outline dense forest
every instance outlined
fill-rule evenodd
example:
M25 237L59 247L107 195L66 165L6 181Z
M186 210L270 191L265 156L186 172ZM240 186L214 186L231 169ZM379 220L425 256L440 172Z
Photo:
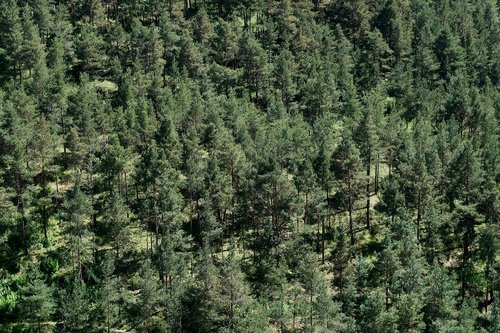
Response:
M441 333L500 332L500 226L498 218L500 185L500 26L497 0L0 0L0 332L236 332Z

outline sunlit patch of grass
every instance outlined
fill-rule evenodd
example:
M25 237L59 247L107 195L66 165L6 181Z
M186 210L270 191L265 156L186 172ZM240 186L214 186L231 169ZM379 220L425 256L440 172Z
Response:
M96 88L106 92L114 92L118 90L118 88L117 84L113 82L108 80L98 81L97 80L93 82L93 83Z

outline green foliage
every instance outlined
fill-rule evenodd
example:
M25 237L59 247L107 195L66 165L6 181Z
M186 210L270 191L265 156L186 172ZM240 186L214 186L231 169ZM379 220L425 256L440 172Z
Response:
M497 1L363 0L244 0L150 0L104 1L0 0L0 332L79 332L497 332L500 321L498 301L499 207L499 23Z
M47 286L40 273L36 268L34 271L29 274L30 279L24 287L20 291L22 295L19 304L20 311L22 320L29 325L29 331L38 332L50 332L50 325L51 318L55 311L56 304L52 295L53 291L49 286Z

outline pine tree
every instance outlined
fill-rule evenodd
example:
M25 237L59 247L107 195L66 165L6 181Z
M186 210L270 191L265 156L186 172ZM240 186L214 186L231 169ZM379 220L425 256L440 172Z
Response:
M449 214L445 213L444 205L437 199L429 199L426 203L422 217L423 228L425 229L425 238L423 242L425 246L424 249L428 264L431 263L444 252L444 238L441 234L446 225L446 221L449 220Z
M423 332L424 326L422 319L422 315L420 311L421 303L416 295L403 293L398 296L395 302L395 307L396 311L398 332Z
M129 211L124 201L117 193L113 193L106 202L103 211L103 217L102 219L106 228L106 235L113 246L116 253L116 258L118 259L122 253L123 249L127 249L130 241L130 228Z
M319 185L326 195L326 200L327 218L330 225L331 219L331 208L333 202L332 197L334 185L334 173L331 169L332 159L332 155L340 138L331 134L339 132L339 125L332 115L326 115L317 119L314 124L314 133L315 143L318 147L317 154L313 161L314 170L317 176ZM306 210L308 209L306 201Z
M21 58L22 61L29 71L30 77L33 69L39 60L45 58L45 46L42 42L40 38L40 34L38 28L33 21L32 16L32 8L28 5L23 8L22 13L23 40Z
M360 37L364 32L368 31L371 17L368 6L365 2L359 0L349 1L344 1L336 0L331 2L327 9L328 18L334 26L338 24L350 35L351 35L356 39Z
M16 1L10 0L3 3L0 11L2 14L1 19L2 29L1 48L7 51L6 55L2 57L9 66L7 70L10 71L16 80L19 76L19 81L22 82L23 61L22 63L23 43L24 38L23 34L23 30L19 13L19 8Z
M50 81L51 77L50 76L49 71L46 65L46 57L44 52L37 59L33 67L33 80L30 88L32 94L36 97L38 103L38 108L45 117L52 116L52 98L50 90L51 83Z
M278 266L265 261L260 261L260 268L265 276L262 282L265 288L262 292L262 296L266 297L269 310L270 321L281 331L286 330L287 324L293 317L291 309L287 306L290 284L288 283L286 274L287 268L283 263Z
M359 173L361 172L361 163L359 150L354 143L350 134L346 131L343 135L342 141L333 156L332 167L334 173L337 179L341 182L340 188L341 190L336 194L341 196L341 200L342 204L340 208L344 208L347 210L349 217L349 232L351 245L355 245L354 212L356 199L359 197L361 186Z
M366 169L366 225L368 230L370 230L370 223L371 217L370 213L371 209L371 174L372 166L377 158L378 156L379 136L376 130L383 124L379 124L382 120L385 107L385 102L382 96L382 92L379 87L365 96L365 106L361 121L356 131L356 135L361 148L360 151L361 155L365 157L364 162Z
M161 305L163 304L165 296L165 292L156 277L150 263L147 260L140 269L139 276L138 286L139 294L135 307L136 319L133 326L144 332L147 332L158 324L159 315L161 312Z
M394 219L398 214L400 208L404 206L404 196L400 191L399 184L395 177L390 176L383 180L381 186L382 188L381 192L380 201L377 203L376 208L390 216L391 220L394 221Z
M131 43L133 47L133 52L131 53L131 57L135 64L140 64L145 73L163 73L163 66L165 62L163 58L164 50L159 31L156 27L149 27L142 25L140 21L136 19L133 21L131 35Z
M344 273L352 256L351 251L349 247L348 238L345 228L338 226L335 235L336 237L333 249L332 250L330 259L333 265L333 273L334 285L338 286L339 290L339 293L342 293L345 282L346 277Z
M187 136L184 138L183 165L187 179L185 184L189 200L189 211L188 216L190 225L189 228L189 233L192 237L194 235L193 231L194 221L197 217L199 220L199 203L203 187L204 173L206 166L206 162L204 156L204 151L200 145L198 136L193 131L189 131Z
M453 278L449 275L444 267L439 262L434 261L428 276L426 278L424 293L424 317L423 319L426 325L426 332L439 332L438 325L446 323L454 320L456 314L455 305L456 307L455 300L456 292Z
M237 29L240 28L232 22L225 21L220 18L214 28L214 34L211 39L211 47L213 54L213 56L218 63L225 66L234 67L237 53L238 54L239 49L238 40L238 36L241 32Z
M182 147L179 135L175 126L171 118L167 118L159 121L159 127L156 134L155 140L159 147L164 150L164 154L168 160L170 164L174 167L179 167L181 162L182 154Z
M80 280L83 284L84 274L84 263L89 259L89 251L93 246L93 237L92 232L89 227L91 222L92 208L90 201L86 194L81 190L82 182L78 175L73 184L73 188L67 192L67 196L65 202L65 221L67 224L66 229L69 236L69 240L68 249L74 272L75 280Z
M305 247L305 253L299 260L297 271L297 277L304 290L303 297L306 305L302 317L302 325L312 332L317 329L328 331L337 329L343 325L343 319L340 313L340 306L332 300L332 296L330 292L325 278L320 270L319 271L317 256Z
M417 242L416 232L408 223L410 216L406 214L402 219L397 219L391 226L391 240L395 246L396 253L399 263L399 269L394 272L393 281L394 281L390 287L390 291L396 314L398 328L398 332L421 332L424 328L422 308L423 304L422 294L423 288L425 269L425 262L418 247Z
M28 254L30 242L29 240L30 216L30 203L33 198L32 194L33 190L33 171L30 165L31 157L29 147L33 142L35 108L32 100L22 90L13 92L9 100L4 104L2 118L3 128L0 138L2 142L2 162L5 167L5 171L3 175L6 186L11 188L15 194L13 201L17 209L22 248L25 254Z
M493 293L491 289L494 284L494 277L495 271L493 266L495 259L495 257L499 250L500 246L499 242L491 225L486 225L485 230L484 228L479 237L479 253L480 257L485 263L485 268L484 272L485 276L486 286L484 301L484 307L487 308L489 304L493 299Z
M395 54L395 59L397 63L403 60L408 60L407 58L410 52L411 46L411 38L412 36L411 25L404 21L404 16L410 15L411 11L410 5L406 3L402 4L399 4L395 1L386 1L385 7L382 9L377 18L377 24L383 35L387 38L389 47Z
M276 13L277 11L276 25L277 39L277 43L284 46L288 45L295 34L297 29L294 24L295 18L292 12L293 9L290 0L282 0L277 4Z
M197 44L195 44L192 38L189 34L185 33L181 35L179 43L179 48L178 65L180 69L185 69L191 76L195 77L199 77L201 74L203 62L202 55L199 48Z
M50 102L51 102L50 109L52 112L54 118L58 119L59 131L63 137L66 135L67 127L66 113L68 104L68 90L66 84L66 71L64 57L64 51L62 41L60 36L55 36L52 45L48 48L47 57L47 65L48 63L50 82L49 87L51 95Z
M384 304L384 298L381 293L371 292L367 297L363 304L360 305L360 309L359 332L375 332L383 333L398 332L396 324L396 317L393 309L387 309Z
M182 329L183 325L183 306L182 301L186 292L190 285L191 281L189 274L189 262L191 262L191 254L189 250L190 239L184 235L183 230L168 230L163 234L158 257L159 263L160 279L164 284L166 291L166 307L165 311L170 327L177 329Z
M467 299L467 301L463 303L459 310L457 314L457 319L450 322L449 321L439 322L438 327L438 331L446 333L453 332L465 333L466 332L473 332L477 330L476 321L478 314L475 303L472 299Z
M381 278L383 282L384 294L384 301L385 309L389 310L392 300L393 296L391 292L396 279L396 274L395 274L400 267L400 264L398 260L396 251L393 245L389 243L389 245L383 250L382 250L378 256L379 263L378 267L380 271Z
M185 303L185 307L191 311L184 313L183 322L183 327L187 330L195 330L201 332L210 332L219 328L221 324L221 318L220 314L222 295L220 294L221 286L221 282L217 273L217 269L210 254L209 248L205 247L200 252L200 260L197 266L197 277L195 283L187 292Z
M456 235L460 238L462 252L460 270L461 292L462 299L466 298L466 293L469 288L468 282L473 272L474 268L470 261L472 256L471 251L471 247L476 237L475 225L481 221L482 217L476 210L473 205L462 204L458 202L455 202L456 207L453 213L454 227Z
M481 193L483 185L483 178L484 172L479 162L477 152L474 151L472 143L468 140L460 144L460 145L453 154L451 162L446 174L447 178L447 195L450 205L452 205L454 200L462 200L465 204L481 202L482 197Z
M441 80L448 81L456 71L464 67L464 51L460 44L456 35L448 28L444 28L436 39L434 45L434 49L439 65L438 72Z
M46 44L50 34L52 31L53 19L48 0L35 0L32 5L33 9L33 19L35 23L38 27L42 40L42 42Z
M330 66L321 66L321 62L319 59L319 55L315 54L310 61L310 71L308 74L308 79L305 83L304 91L305 105L307 109L306 114L309 118L313 119L329 112L334 113L339 108L339 94L337 90L336 83L332 74L333 72Z
M34 160L39 177L39 183L40 189L38 195L39 204L38 205L41 218L45 242L48 242L48 224L51 213L52 199L53 194L50 189L49 184L51 177L54 172L56 167L53 163L56 156L56 149L59 143L56 134L51 132L51 124L43 117L36 125L36 130L32 148L34 151Z
M104 151L97 167L104 177L102 181L108 188L110 194L115 194L126 201L127 199L128 186L127 179L127 158L131 155L120 143L118 136L114 135L109 138L109 142L107 142Z
M97 329L102 330L109 333L118 324L120 308L119 301L120 297L119 290L119 280L114 274L115 267L114 266L114 261L111 256L107 255L104 259L101 266L102 268L102 277L99 283L99 289L97 301L96 314L99 319Z
M248 287L245 283L245 279L241 270L235 257L235 249L231 249L229 254L225 259L220 273L224 278L224 285L222 287L220 292L221 296L220 303L221 301L221 313L223 326L233 330L238 326L238 321L237 314L244 308L249 305L251 300Z
M255 332L270 333L271 329L269 323L268 314L269 310L267 309L265 305L258 301L254 301L237 309L234 330L226 329L222 332L239 332L237 333Z
M363 45L363 49L359 55L358 68L359 83L363 88L375 87L383 73L382 71L387 68L388 59L388 55L391 51L379 30L376 28L372 31L368 31L363 34L360 41Z
M87 0L82 9L84 13L83 14L88 17L88 20L92 26L98 27L102 27L105 23L105 15L103 5L101 1L95 0Z
M283 51L277 59L277 62L274 69L275 77L275 85L281 92L281 96L284 104L288 111L290 109L292 104L296 93L296 86L294 78L294 65L292 55L289 51Z
M76 43L76 47L75 52L78 58L83 72L93 75L99 72L104 64L105 56L103 53L103 42L102 37L95 32L89 24L84 24L81 29L80 35Z
M28 326L28 330L31 332L37 332L39 333L51 331L48 323L55 311L56 305L52 294L53 292L52 288L46 284L42 275L37 268L29 275L30 279L25 286L21 287L21 298L19 306L21 314L21 317Z
M226 222L230 213L231 203L233 196L231 182L231 177L226 173L220 169L219 162L216 156L210 156L207 165L205 184L206 183L207 194L210 198L212 208L217 219L218 229L220 229L221 237L220 241L222 254L224 254L224 246Z
M208 14L203 6L196 14L193 21L193 37L194 41L200 43L204 44L208 44L210 39L213 34L213 29L212 24L209 19Z
M151 235L150 244L149 241L149 232L153 230L154 236L155 250L157 253L160 240L160 216L161 212L159 206L159 178L165 171L167 167L162 155L154 142L142 154L140 165L141 171L138 173L137 186L140 187L144 194L143 200L140 201L142 208L140 212L141 219L145 224L147 232L147 243L150 249L152 255L153 250L153 236ZM139 199L138 194L139 189L136 189L137 193L137 199Z
M430 4L424 1L420 1L413 6L416 13L415 23L413 29L413 50L412 52L413 64L417 72L417 76L426 81L423 81L426 85L433 86L438 79L439 62L434 52L435 30L434 32L433 18L435 14L431 8Z
M74 279L72 283L68 283L69 287L62 292L61 299L62 328L62 332L72 332L79 333L88 332L90 323L90 307L91 305L88 288L81 280Z
M265 86L265 77L267 69L267 64L265 52L260 44L253 35L252 33L246 32L240 40L239 45L240 52L239 57L241 66L244 70L244 78L249 91L255 93L256 98L259 99L259 93Z

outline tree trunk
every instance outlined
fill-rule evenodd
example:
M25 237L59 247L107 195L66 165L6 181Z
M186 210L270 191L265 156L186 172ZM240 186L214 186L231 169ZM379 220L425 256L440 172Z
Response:
M384 280L385 297L385 304L386 310L389 310L389 292L388 279L388 275L386 271L385 282Z
M21 217L21 230L22 228L23 250L25 255L28 255L28 246L27 239L26 230L28 223L25 213L24 201L22 197L21 182L20 175L18 172L16 175L16 188L17 204L17 208L19 213Z
M420 190L418 190L417 197L417 218L416 222L417 226L417 241L420 241L420 232L421 214L421 195Z
M47 233L48 233L47 228L48 230L48 220L46 210L46 206L44 203L42 206L42 217L43 225L44 239L46 244L48 242L48 238Z
M350 241L351 245L354 245L355 241L354 236L353 222L352 211L353 213L352 192L351 178L349 175L348 180L348 207L349 219L349 223Z
M465 299L466 295L467 282L466 284L466 276L465 271L469 255L469 237L470 239L469 230L469 226L467 226L463 236L463 252L462 261L461 282L461 291L462 303Z
M366 225L368 230L370 230L370 204L371 206L370 197L370 181L371 161L371 152L368 153L367 161L367 165L366 174L367 178L366 191Z
M325 262L325 224L324 217L322 217L322 247L321 245L322 253L322 264L326 263Z
M313 324L313 295L312 286L310 286L310 317L310 326L312 330Z

